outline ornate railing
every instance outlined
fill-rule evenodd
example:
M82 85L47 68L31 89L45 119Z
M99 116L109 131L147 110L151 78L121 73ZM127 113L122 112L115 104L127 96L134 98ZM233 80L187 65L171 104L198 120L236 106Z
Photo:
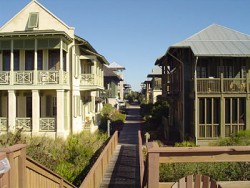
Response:
M56 130L56 122L55 118L40 118L40 131L50 131L52 132Z
M38 71L38 83L41 84L58 84L59 82L59 72L57 71Z
M33 72L31 71L15 71L14 73L15 77L14 75L15 81L14 79L14 84L33 84Z
M64 84L68 84L69 76L68 72L63 72L63 82Z
M2 71L4 72L0 72L0 84L9 84L9 74L11 74L7 71Z
M95 84L94 75L95 74L81 74L81 85L94 85Z
M27 132L31 132L32 128L32 119L29 117L25 117L27 118L16 118L16 128L22 128L23 130L23 131Z
M37 75L35 71L12 71L14 72L8 71L0 71L0 85L7 85L11 84L18 85L28 85L37 84L41 85L52 84L59 84L60 82L60 76L62 79L62 84L68 84L69 82L69 73L67 72L62 72L62 76L60 73L59 75L59 71L50 71L46 70L44 71L37 71Z
M7 131L8 127L7 126L7 122L8 122L6 117L0 117L0 131Z

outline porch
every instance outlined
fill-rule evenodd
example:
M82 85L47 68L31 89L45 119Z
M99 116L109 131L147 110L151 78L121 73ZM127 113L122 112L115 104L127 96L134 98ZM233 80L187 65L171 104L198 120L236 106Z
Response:
M37 71L33 70L35 71L1 71L0 74L0 85L40 85L63 84L69 84L69 73L65 71L44 71L46 70L41 71Z

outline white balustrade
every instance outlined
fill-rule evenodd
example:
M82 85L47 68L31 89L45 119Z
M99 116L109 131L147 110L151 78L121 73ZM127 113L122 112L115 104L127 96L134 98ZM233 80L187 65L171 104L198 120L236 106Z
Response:
M58 84L59 82L59 72L57 71L38 71L38 84Z
M55 118L40 118L40 131L49 131L53 132L51 131L56 131L56 123Z
M9 84L9 72L7 71L4 71L0 72L0 84Z
M15 71L14 73L15 77L14 84L33 84L33 71Z
M95 83L94 74L81 74L81 85L88 85L86 86L90 85L94 85Z
M22 118L18 118L20 117L16 118L16 128L23 129L23 131L27 132L31 132L32 126L32 120L30 117Z
M0 131L7 131L7 118L5 117L0 117Z

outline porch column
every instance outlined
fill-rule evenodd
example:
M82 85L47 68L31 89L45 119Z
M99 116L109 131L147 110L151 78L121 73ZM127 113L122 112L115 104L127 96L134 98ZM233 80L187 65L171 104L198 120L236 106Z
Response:
M15 130L15 129L16 121L15 123L16 117L16 95L14 90L9 90L8 93L8 131L10 132L14 132Z
M61 38L60 45L60 62L59 77L59 84L63 84L63 42Z
M221 135L220 135L223 139L225 136L225 99L223 95L222 95L220 99L220 114L221 112L220 117L220 125Z
M64 120L64 105L65 107L64 103L65 99L64 101L64 90L57 90L57 109L56 130L57 137L65 137L64 124L65 123Z
M40 120L40 98L39 91L37 90L32 90L32 133L37 133L39 132Z
M13 85L14 83L14 43L12 39L11 42L11 47L10 62L10 78L9 76L10 80L10 85Z
M38 62L37 57L37 39L35 39L35 43L34 58L34 74L33 81L36 86L38 82L38 80L37 82L38 76L37 68L38 64L37 60Z

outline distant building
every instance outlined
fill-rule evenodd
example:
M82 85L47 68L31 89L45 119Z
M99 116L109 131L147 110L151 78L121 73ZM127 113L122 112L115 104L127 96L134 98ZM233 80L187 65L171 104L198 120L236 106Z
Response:
M227 137L242 130L250 129L250 101L249 97L250 91L250 36L242 33L219 25L213 24L183 41L169 47L165 55L156 61L156 64L162 66L163 74L163 78L162 82L163 88L162 95L170 104L170 113L169 126L174 128L179 132L181 140L192 138L200 145L207 145L208 143L221 137Z
M118 96L119 100L123 101L124 99L124 85L123 87L124 81L123 74L123 70L125 70L125 67L124 67L120 65L115 62L111 63L108 67L112 70L118 75L119 75L122 80L121 79L118 85Z
M154 103L157 101L157 97L161 96L162 94L162 87L161 83L162 77L162 71L161 67L157 66L152 69L152 72L147 75L148 78L151 78L150 84L151 86L151 93L150 91L151 96L148 98L150 99L149 102Z
M87 129L93 132L98 128L99 114L102 107L102 102L99 98L99 93L104 89L103 70L103 65L108 63L105 58L101 55L84 39L74 34L74 28L70 27L39 3L33 0L3 26L0 29L0 132L13 131L17 128L23 128L23 131L31 135L42 135L66 137L69 133L75 133Z
M113 106L117 105L118 95L118 89L120 81L122 81L121 77L118 75L111 69L107 66L104 66L104 84L105 90L103 91L103 95L107 100L106 102L113 105L111 106Z

